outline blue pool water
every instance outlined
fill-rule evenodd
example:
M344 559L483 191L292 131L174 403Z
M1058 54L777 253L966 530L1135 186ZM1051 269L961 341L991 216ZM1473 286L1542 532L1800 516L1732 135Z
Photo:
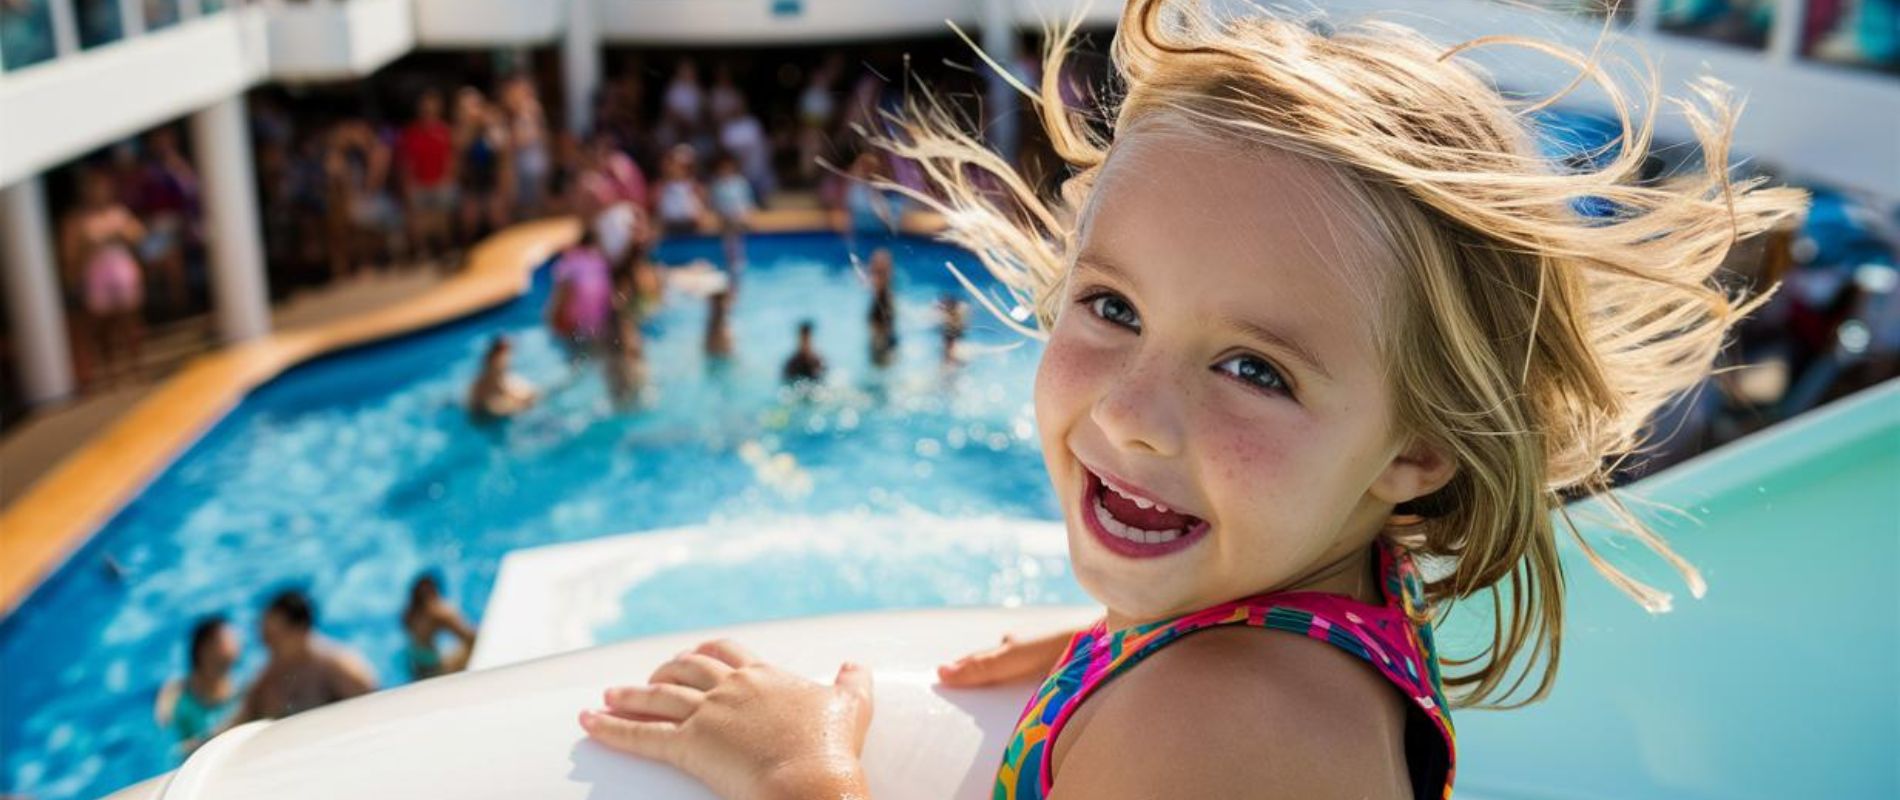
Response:
M1029 399L1036 349L976 313L973 338L988 354L948 376L937 367L931 301L953 283L939 265L969 257L919 240L898 242L903 358L888 374L868 368L864 322L867 300L836 240L818 235L761 238L735 316L739 364L710 373L698 355L703 307L681 299L666 308L649 334L660 393L657 408L625 415L608 410L599 380L588 374L528 416L497 429L470 426L457 404L486 336L499 329L516 335L518 370L544 386L566 381L568 369L538 326L545 291L468 322L301 367L253 394L126 509L0 628L0 790L44 798L91 797L171 766L175 759L147 713L156 687L183 665L181 638L195 615L226 611L248 632L260 597L289 582L312 588L324 632L364 650L388 682L399 679L397 613L407 579L426 566L445 571L454 601L473 614L484 607L501 554L515 548L686 524L736 539L788 517L839 521L826 535L658 568L619 597L620 614L593 631L601 639L836 610L929 605L1087 602L1055 552L1007 547L988 537L931 538L917 518L1056 518L1034 439ZM1900 612L1889 584L1900 555L1900 381L1647 479L1633 492L1682 510L1653 518L1711 584L1703 600L1679 595L1674 613L1652 617L1601 581L1573 547L1564 549L1570 600L1561 676L1550 700L1521 712L1459 712L1459 797L1528 799L1900 797ZM780 396L775 376L797 319L818 316L818 340L834 366L830 392L806 402ZM1669 571L1633 544L1605 541L1605 553L1647 580L1679 590ZM1469 607L1455 611L1439 635L1447 654L1469 653L1484 631ZM708 244L663 252L671 262L716 255ZM252 645L238 671L247 676L262 660Z
M307 586L318 604L320 630L365 652L386 683L401 681L398 616L408 581L423 568L440 568L455 602L474 617L484 608L501 556L511 549L644 529L803 515L1057 516L1042 470L1029 399L1037 348L972 308L969 343L980 352L961 370L942 370L935 303L944 290L963 294L943 264L981 272L967 253L920 239L891 240L898 267L900 358L889 371L873 370L868 359L868 294L840 240L824 234L756 237L733 317L736 363L714 371L701 356L705 302L675 293L647 330L658 398L648 411L614 412L597 373L573 374L541 326L546 270L530 296L473 320L304 365L256 391L163 474L0 627L1 790L45 799L93 797L176 764L169 741L150 721L153 692L185 663L182 639L199 614L229 613L248 637L239 675L249 675L263 660L252 632L261 600L285 584ZM978 557L937 567L933 583L866 582L839 602L865 606L1081 601L1085 598L1056 562L1027 585L991 582L996 565ZM541 406L502 426L476 427L461 410L463 392L489 336L500 330L513 335L516 371L543 387L562 385ZM831 367L825 392L810 400L782 396L778 375L799 320L810 317ZM672 243L659 254L669 264L719 256L714 242ZM650 630L692 627L697 619L654 608L641 616ZM794 600L773 605L776 614L810 612ZM692 596L671 596L675 609L697 608ZM107 559L123 567L123 579L107 572Z

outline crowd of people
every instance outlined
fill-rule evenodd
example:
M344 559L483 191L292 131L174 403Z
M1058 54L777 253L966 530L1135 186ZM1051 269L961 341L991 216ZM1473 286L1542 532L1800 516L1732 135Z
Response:
M242 689L235 673L243 649L239 632L225 615L206 616L192 627L186 645L186 673L162 687L153 711L156 722L175 737L184 753L190 752L221 731L254 720L280 718L374 691L379 684L376 670L357 650L318 634L316 607L304 591L288 588L270 598L261 616L257 635L268 655L265 663ZM410 680L422 680L466 668L477 634L460 611L443 598L441 578L427 572L412 581L408 602L398 621L406 637L401 660ZM444 648L443 638L453 639L454 644Z
M315 272L329 280L348 278L381 265L432 263L452 268L469 244L514 221L560 212L556 188L557 140L532 77L522 73L499 80L492 93L465 84L451 91L431 84L417 93L402 122L365 112L345 114L314 124L299 119L286 102L265 95L255 104L253 124L268 246L281 271Z
M653 69L638 53L606 81L595 100L592 131L567 131L541 102L549 89L530 58L479 60L429 54L354 84L260 88L248 98L269 292L278 301L300 290L412 264L455 270L473 243L516 220L576 213L591 220L611 265L630 248L635 212L659 235L720 234L728 239L727 269L743 269L740 243L755 212L770 208L784 188L810 191L846 233L893 230L903 210L894 197L865 185L873 177L921 187L922 178L910 164L884 163L862 138L902 96L903 86L890 75L896 52L851 54L839 49L806 63L760 64L729 58L699 62L686 55ZM150 377L161 361L212 343L204 212L198 177L182 123L173 121L51 172L48 198L58 220L57 247L77 384L82 393ZM153 325L160 325L162 358L150 358ZM183 348L173 332L196 333ZM9 408L18 388L6 383Z

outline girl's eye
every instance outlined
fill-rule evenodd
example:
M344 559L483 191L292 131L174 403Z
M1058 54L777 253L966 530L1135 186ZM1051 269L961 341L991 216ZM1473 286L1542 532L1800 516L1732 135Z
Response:
M1103 293L1086 300L1086 304L1095 315L1113 324L1138 332L1141 328L1140 319L1132 305L1119 296L1111 293Z
M1261 390L1284 393L1290 391L1287 382L1278 370L1267 361L1256 356L1241 354L1224 360L1215 365L1214 369Z

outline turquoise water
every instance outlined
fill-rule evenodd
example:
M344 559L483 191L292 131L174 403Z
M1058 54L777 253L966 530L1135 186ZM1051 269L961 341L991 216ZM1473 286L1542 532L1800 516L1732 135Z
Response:
M1602 580L1574 548L1564 554L1570 602L1559 682L1547 702L1519 711L1465 711L1456 717L1461 737L1460 794L1478 798L1900 798L1900 598L1892 588L1900 546L1900 381L1891 383L1640 482L1636 494L1680 508L1688 519L1655 514L1667 538L1704 573L1710 587L1704 599L1691 599L1668 567L1633 544L1604 552L1652 583L1677 591L1674 611L1650 616ZM1478 632L1469 617L1445 627L1440 638L1450 647Z
M835 238L761 237L735 313L738 363L710 371L699 354L703 305L677 297L648 330L660 394L654 409L623 414L608 407L597 375L574 375L538 325L545 284L526 299L470 321L304 366L259 389L160 477L0 627L0 790L42 798L93 797L174 765L176 756L148 718L153 692L183 665L183 635L198 614L226 612L249 634L260 599L286 583L308 586L318 601L321 631L364 651L389 683L399 681L397 615L408 578L427 566L442 569L455 603L478 617L502 554L515 548L690 524L741 537L756 522L801 518L847 520L811 540L659 571L625 591L621 619L594 631L602 639L838 610L946 605L1086 602L1058 553L925 534L911 519L1056 518L1036 446L1029 395L1037 351L977 313L972 338L984 353L961 371L939 369L931 304L951 284L942 262L973 266L966 254L917 240L899 240L901 361L887 373L867 365L864 292ZM1549 701L1524 711L1460 713L1460 798L1751 798L1900 796L1900 603L1885 585L1900 555L1900 384L1887 386L1637 484L1636 493L1681 507L1688 521L1663 518L1665 532L1709 578L1707 598L1678 597L1674 613L1652 617L1601 582L1575 552L1566 552L1571 601L1561 677ZM543 386L564 386L542 407L503 427L473 427L458 406L480 350L495 330L515 336L518 371ZM798 319L817 317L819 345L834 365L829 389L814 399L782 396L775 375ZM1674 588L1668 569L1634 547L1610 548L1611 556L1651 581ZM1440 632L1451 654L1478 633L1468 612ZM672 262L716 254L714 245L688 243L661 254ZM240 677L261 664L261 649L248 639Z
M401 682L399 616L409 579L427 567L445 573L451 599L479 622L502 555L516 548L702 523L742 532L749 521L818 516L891 518L889 537L902 542L901 515L1057 517L1034 437L1030 392L1037 350L978 311L970 314L972 356L962 369L941 369L935 301L956 285L943 263L979 270L967 253L919 239L895 239L900 357L888 371L870 367L866 319L870 299L841 241L829 235L756 236L732 319L738 357L724 368L710 368L702 354L705 301L675 294L646 331L657 391L651 409L616 412L596 372L574 372L541 326L546 274L528 297L470 321L301 366L255 392L174 464L0 626L0 791L45 799L93 797L176 765L177 756L149 716L156 689L185 666L184 637L200 614L227 613L245 634L240 678L261 666L255 611L277 587L304 585L317 601L320 631L364 652L387 684ZM897 557L917 579L839 584L837 599L861 607L1083 601L1057 558L1026 583L992 580L1021 568L1019 554L993 552L942 565ZM514 337L516 371L552 393L541 406L502 426L471 425L460 403L489 337L499 331ZM816 341L832 367L824 390L811 397L784 395L778 376L800 319L817 320ZM704 598L669 592L642 617L652 627L693 627ZM720 256L714 241L670 243L659 255L670 264ZM795 595L749 606L757 615L810 613Z

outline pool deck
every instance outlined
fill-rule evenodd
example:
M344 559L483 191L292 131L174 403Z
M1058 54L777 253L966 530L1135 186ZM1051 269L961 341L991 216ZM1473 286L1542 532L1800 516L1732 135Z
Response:
M247 393L295 365L330 352L421 330L509 302L527 291L533 268L578 235L579 223L570 217L519 223L474 246L464 270L408 301L320 325L279 331L196 358L57 465L0 514L0 617L7 615L130 500L242 400ZM829 229L834 217L816 208L759 212L753 219L753 231L765 233ZM900 226L904 233L929 234L943 229L940 217L914 212Z

